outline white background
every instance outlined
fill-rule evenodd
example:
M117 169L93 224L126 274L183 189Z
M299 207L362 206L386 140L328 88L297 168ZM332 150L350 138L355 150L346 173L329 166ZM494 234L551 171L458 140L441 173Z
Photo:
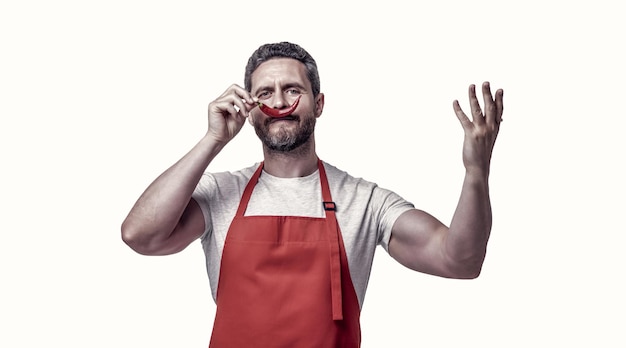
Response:
M618 1L433 1L429 2L211 1L4 1L0 7L0 146L2 167L0 185L0 347L207 347L215 314L199 241L175 256L149 257L134 254L120 239L119 225L143 189L194 145L206 131L206 105L233 83L242 84L246 59L260 44L286 40L303 45L317 60L327 104L316 131L319 156L351 173L392 189L447 223L451 219L464 175L461 159L462 131L450 105L457 98L467 111L467 85L487 80L506 91L504 121L493 157L491 181L494 221L491 242L481 278L470 281L446 280L406 270L379 248L362 314L363 347L625 347L624 223L625 171L624 167L625 23ZM248 124L208 170L235 170L261 160L260 144Z

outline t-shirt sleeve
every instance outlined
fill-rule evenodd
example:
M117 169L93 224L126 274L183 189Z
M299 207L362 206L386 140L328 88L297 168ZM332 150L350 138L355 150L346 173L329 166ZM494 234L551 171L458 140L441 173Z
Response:
M373 194L373 202L379 202L380 206L375 209L378 213L377 222L378 220L378 244L382 246L387 252L389 252L388 248L393 226L399 216L409 210L414 209L414 205L395 193L386 189L375 187Z

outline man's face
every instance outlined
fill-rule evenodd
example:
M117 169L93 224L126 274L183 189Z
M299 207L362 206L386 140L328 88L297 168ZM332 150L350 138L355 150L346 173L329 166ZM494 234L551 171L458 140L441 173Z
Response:
M308 141L313 133L317 117L321 116L321 111L323 107L323 97L321 93L314 99L309 81L306 75L305 66L299 61L288 58L275 58L261 64L253 73L251 77L251 94L259 99L263 103L270 107L279 109L286 108L293 104L297 98L301 96L298 106L291 115L280 118L273 118L266 115L257 108L253 110L249 118L263 144L273 151L287 152L296 149Z

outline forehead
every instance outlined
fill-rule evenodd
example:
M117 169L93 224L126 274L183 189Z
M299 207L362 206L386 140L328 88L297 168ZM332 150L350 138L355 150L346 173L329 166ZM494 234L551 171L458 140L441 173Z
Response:
M260 64L251 76L251 86L253 90L262 86L273 85L277 82L282 83L298 83L310 89L310 83L307 78L305 65L296 59L282 58L274 58Z

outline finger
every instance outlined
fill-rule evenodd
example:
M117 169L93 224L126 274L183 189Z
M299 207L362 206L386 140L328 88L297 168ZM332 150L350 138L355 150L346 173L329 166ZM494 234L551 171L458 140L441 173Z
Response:
M260 105L256 102L253 104L245 103L245 117L247 117L249 116L251 111L255 108L259 106Z
M237 113L241 114L241 116L248 117L249 111L257 105L253 100L253 99L246 91L235 85L233 85L227 92L221 96L218 100L219 105L224 106L228 104L233 105ZM228 113L232 115L229 111Z
M219 102L221 103L216 103L213 107L212 112L213 110L216 114L220 114L225 118L226 118L230 117L235 118L238 116L239 112L233 103L227 102Z
M237 106L241 112L244 117L248 117L251 110L258 106L258 98L251 96L246 90L242 90L241 94L237 94L238 98L235 102Z
M246 103L251 105L256 104L255 98L245 89L237 85L233 85L234 89L235 92L238 97L246 102Z
M239 122L241 118L246 118L248 113L244 113L242 109L237 106L230 104L227 106L228 116L229 116L236 121Z
M496 108L496 119L498 123L502 122L503 108L504 110L503 103L503 89L498 89L496 92L495 100Z
M473 83L469 88L469 99L472 117L473 122L478 123L484 122L482 111L480 107L480 105L476 96L476 91L475 87L476 87Z
M221 95L219 99L223 99L233 95L251 105L256 103L255 98L246 90L240 86L236 84L233 84Z
M245 101L245 100L238 97L235 97L232 101L232 103L236 108L239 114L240 114L244 117L247 117L249 112L250 104Z
M453 108L455 113L463 128L466 129L472 125L471 121L463 111L460 106L458 100L454 100L453 103Z
M244 99L244 101L246 104L246 109L248 112L255 108L259 106L259 100L257 97L253 96L250 95L250 99Z
M484 106L485 110L485 119L487 123L493 124L494 122L498 122L496 107L491 93L490 86L490 82L484 82L482 86L482 90Z

